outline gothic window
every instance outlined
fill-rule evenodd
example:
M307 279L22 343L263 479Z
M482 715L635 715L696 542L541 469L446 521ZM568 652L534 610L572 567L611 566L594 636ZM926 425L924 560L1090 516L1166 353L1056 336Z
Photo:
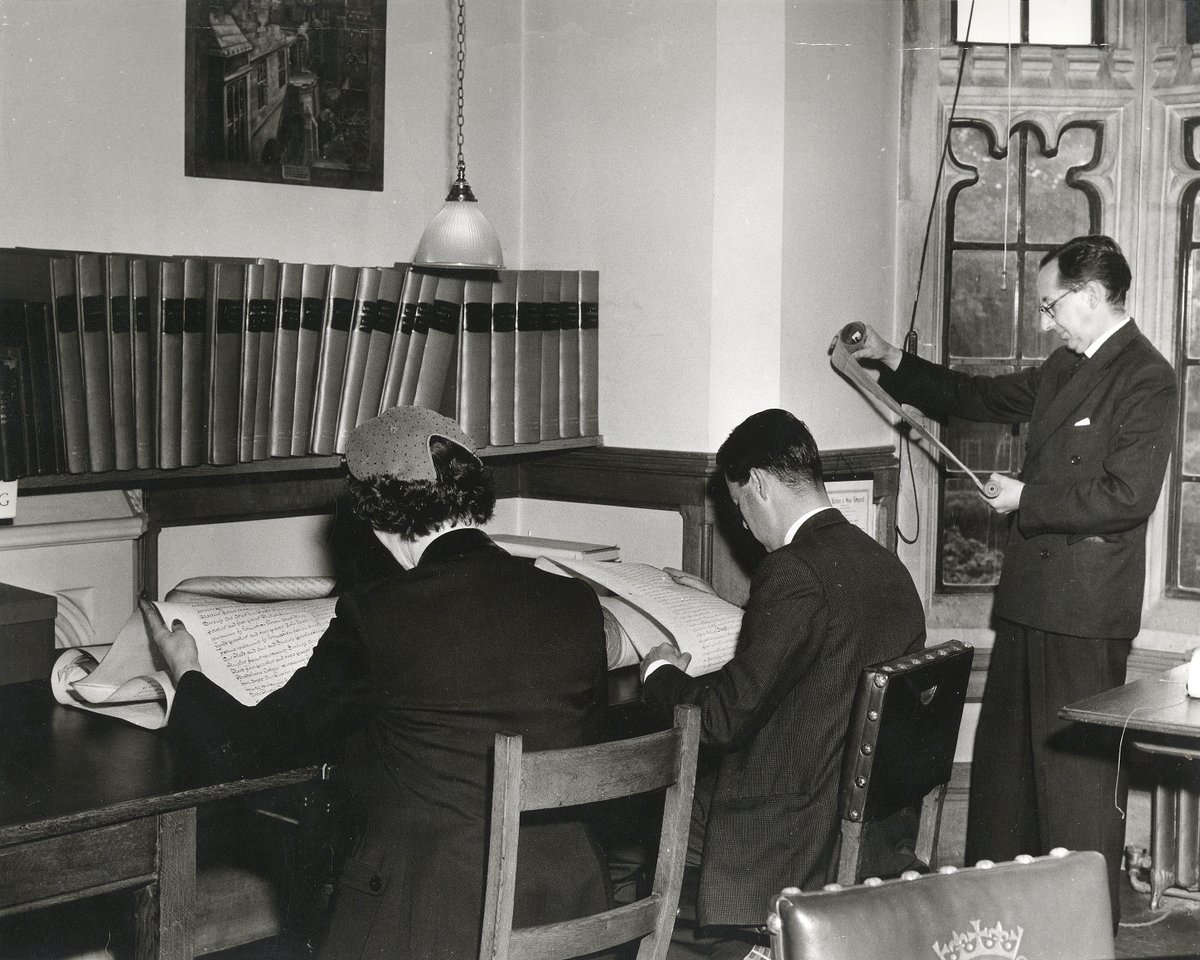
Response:
M1083 46L1099 44L1104 40L1103 3L1099 0L956 0L953 4L954 36L958 43L1035 44L1061 46Z
M1014 127L1007 145L998 145L991 127L977 120L956 121L950 138L950 156L959 177L949 191L946 207L945 283L942 357L951 368L973 374L993 375L1038 365L1059 344L1054 336L1040 331L1037 310L1036 278L1043 253L1073 236L1100 232L1101 198L1081 174L1096 166L1102 155L1103 126L1085 120L1066 124L1052 141L1040 128L1025 122ZM987 589L998 581L1008 523L981 501L972 482L952 464L942 464L939 485L939 590L952 591ZM1024 428L948 418L943 435L950 447L972 471L985 477L993 471L1014 475L1021 469Z

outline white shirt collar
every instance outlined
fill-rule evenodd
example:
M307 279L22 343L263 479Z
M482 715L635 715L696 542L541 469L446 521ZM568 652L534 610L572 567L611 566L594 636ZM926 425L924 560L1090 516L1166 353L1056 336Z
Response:
M1127 315L1104 333L1094 340L1084 352L1085 357L1091 359L1104 343L1127 323L1132 319Z
M800 527L809 519L818 513L830 508L829 504L812 509L801 516L789 527L784 539L784 545L789 544Z

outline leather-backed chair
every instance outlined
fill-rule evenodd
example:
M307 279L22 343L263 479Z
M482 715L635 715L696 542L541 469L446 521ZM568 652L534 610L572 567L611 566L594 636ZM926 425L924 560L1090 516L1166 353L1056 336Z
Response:
M676 916L684 867L699 740L699 713L695 706L677 706L672 729L638 737L577 748L523 753L520 735L496 735L489 858L480 960L535 958L550 960L581 956L641 938L637 960L660 960L665 956ZM661 837L652 889L647 897L593 915L559 923L513 930L520 812L583 805L665 789Z
M934 866L943 804L953 768L954 755L971 669L974 648L955 639L869 668L860 676L843 756L839 801L842 836L836 870L837 883L852 884L871 872L898 873L909 863L890 871L868 862L866 837L873 828L881 834L903 822L906 810L920 811L913 851L915 858L929 868Z
M867 956L901 960L1018 960L1111 960L1115 955L1105 860L1097 851L1071 852L1056 848L1050 855L994 864L984 861L972 868L946 867L936 873L922 875L912 870L893 881L868 880L864 885L845 888L834 884L819 892L803 893L794 887L783 891L773 902L768 919L774 960L859 960Z

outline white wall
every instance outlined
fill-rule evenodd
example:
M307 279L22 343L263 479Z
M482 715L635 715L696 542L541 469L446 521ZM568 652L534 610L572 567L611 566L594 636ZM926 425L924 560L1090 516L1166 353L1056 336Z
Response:
M511 267L594 266L601 270L601 427L608 445L711 451L742 417L763 406L786 405L808 420L823 448L892 442L892 431L829 370L824 350L835 329L852 316L890 316L894 146L899 107L899 5L889 0L523 0L470 6L466 98L467 177L501 237ZM407 258L448 188L454 158L450 4L389 0L386 73L385 189L373 192L190 178L183 176L184 0L4 0L0 21L0 244L379 264ZM226 538L246 533L224 525L171 532L165 539L163 585L194 561L239 555ZM255 529L291 563L317 567L323 560L309 526L289 521ZM677 548L671 530L634 523L638 552L664 556ZM553 509L530 506L523 517L561 523Z

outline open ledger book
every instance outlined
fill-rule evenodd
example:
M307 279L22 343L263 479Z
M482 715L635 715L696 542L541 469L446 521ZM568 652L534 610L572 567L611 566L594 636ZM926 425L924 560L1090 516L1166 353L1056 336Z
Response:
M652 648L663 642L671 642L681 653L691 653L692 659L686 671L692 677L716 671L731 659L736 648L743 610L715 595L677 583L663 570L648 564L625 562L599 562L580 559L542 557L536 565L551 572L583 579L595 589L605 614L609 669L635 664Z
M229 599L195 596L185 602L155 602L167 625L180 619L195 639L202 672L243 704L253 705L279 687L309 659L310 653L333 617L336 597L247 604ZM50 684L59 703L118 718L152 730L166 725L175 689L155 645L148 634L139 611L135 610L111 645L72 648L61 653L54 667Z

